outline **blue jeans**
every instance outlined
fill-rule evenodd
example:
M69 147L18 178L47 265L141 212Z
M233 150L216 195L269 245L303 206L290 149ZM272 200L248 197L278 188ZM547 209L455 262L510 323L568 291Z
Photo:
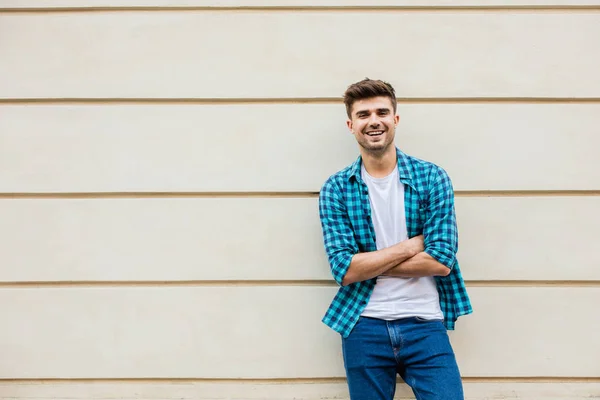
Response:
M425 320L418 318L409 318L392 321L388 321L365 317L361 317L348 337L342 340L343 354L351 400L392 400L396 389L396 374L400 375L405 382L411 387L417 400L464 400L461 378L452 348L444 325L438 320Z

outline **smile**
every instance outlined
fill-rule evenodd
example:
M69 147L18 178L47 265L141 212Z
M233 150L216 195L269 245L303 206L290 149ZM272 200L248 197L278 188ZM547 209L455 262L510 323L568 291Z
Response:
M380 131L374 131L366 132L365 134L369 136L378 136L382 135L384 131L378 130Z

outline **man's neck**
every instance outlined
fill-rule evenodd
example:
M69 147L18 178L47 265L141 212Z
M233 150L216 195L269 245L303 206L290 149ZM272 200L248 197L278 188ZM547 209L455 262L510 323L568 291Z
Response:
M374 154L361 149L362 161L365 168L368 174L376 178L382 178L387 176L393 172L394 168L397 168L397 156L395 147L391 146L384 153L378 154Z

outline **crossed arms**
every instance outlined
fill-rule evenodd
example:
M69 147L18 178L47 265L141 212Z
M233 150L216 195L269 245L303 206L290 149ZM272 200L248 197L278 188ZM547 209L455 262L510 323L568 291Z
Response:
M355 254L342 281L342 285L345 286L355 282L367 280L381 275L385 275L408 278L430 276L446 276L450 273L451 269L437 261L425 251L424 244L423 235L420 235L401 242L387 248L376 251Z

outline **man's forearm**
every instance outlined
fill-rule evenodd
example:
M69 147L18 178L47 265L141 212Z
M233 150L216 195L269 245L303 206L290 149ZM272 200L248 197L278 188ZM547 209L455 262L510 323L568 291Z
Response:
M404 241L384 249L376 251L355 254L352 259L350 266L342 281L342 285L346 286L352 283L367 280L378 276L395 267L419 253L423 248L423 242L422 235L414 238Z
M428 254L424 252L421 252L416 255L392 268L382 273L382 275L408 278L432 276L447 276L451 270L446 266L440 263Z

